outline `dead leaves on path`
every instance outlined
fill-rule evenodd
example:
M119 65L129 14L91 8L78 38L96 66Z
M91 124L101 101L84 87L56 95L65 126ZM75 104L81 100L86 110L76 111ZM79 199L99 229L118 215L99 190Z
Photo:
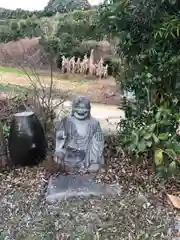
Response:
M167 199L169 204L170 203L174 208L179 209L180 209L180 197L178 196L176 196L177 194L180 194L180 192L176 192L175 194L176 194L176 195L171 195L172 194L167 194Z

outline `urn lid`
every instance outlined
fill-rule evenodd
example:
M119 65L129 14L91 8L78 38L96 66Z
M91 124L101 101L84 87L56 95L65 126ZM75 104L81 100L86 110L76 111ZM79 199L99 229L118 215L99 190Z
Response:
M25 112L20 112L13 115L16 117L26 117L34 115L34 112L30 111L23 111Z

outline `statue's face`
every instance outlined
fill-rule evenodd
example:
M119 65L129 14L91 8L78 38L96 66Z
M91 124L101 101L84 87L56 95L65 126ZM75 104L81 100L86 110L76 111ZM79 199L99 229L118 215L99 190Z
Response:
M83 97L79 97L75 102L74 100L72 112L75 117L80 120L84 120L90 116L90 103L88 99Z

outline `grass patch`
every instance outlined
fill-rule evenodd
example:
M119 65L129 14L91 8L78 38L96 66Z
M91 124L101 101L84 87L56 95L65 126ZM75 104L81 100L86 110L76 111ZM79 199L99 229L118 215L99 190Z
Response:
M0 72L3 73L16 73L20 75L26 75L26 73L27 72L29 75L33 75L33 73L29 71L25 70L27 71L25 72L24 70L18 68L6 67L0 66Z
M22 94L26 93L30 90L28 89L30 88L22 86L14 84L8 84L0 83L0 92L12 92Z
M91 76L86 76L86 77L81 75L75 74L69 74L65 73L65 74L55 72L54 77L55 80L66 80L76 82L80 84L88 84L93 82L96 78ZM46 76L48 77L50 72L48 73L49 72L44 73L40 71L41 72L36 71L38 72L34 73L25 69L25 71L22 69L17 68L9 67L0 66L0 73L15 73L23 76L28 74L30 76L35 76L37 74L39 76Z

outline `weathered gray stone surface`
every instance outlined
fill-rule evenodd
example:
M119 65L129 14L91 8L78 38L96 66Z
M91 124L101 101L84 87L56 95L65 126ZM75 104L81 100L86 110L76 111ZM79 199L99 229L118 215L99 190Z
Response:
M96 196L100 196L119 195L121 192L121 186L115 184L113 185L108 184L98 183L93 179L93 175L86 174L84 175L67 175L51 176L49 180L48 186L46 194L46 198L47 202L51 204L57 202L55 201L63 200L67 199L71 197L83 197Z
M89 99L85 96L80 96L73 100L72 110L71 114L63 118L57 126L56 131L56 138L55 161L62 167L64 167L66 172L77 172L82 169L86 169L90 172L97 172L104 164L103 150L104 148L104 135L101 128L99 121L91 116L91 105Z

